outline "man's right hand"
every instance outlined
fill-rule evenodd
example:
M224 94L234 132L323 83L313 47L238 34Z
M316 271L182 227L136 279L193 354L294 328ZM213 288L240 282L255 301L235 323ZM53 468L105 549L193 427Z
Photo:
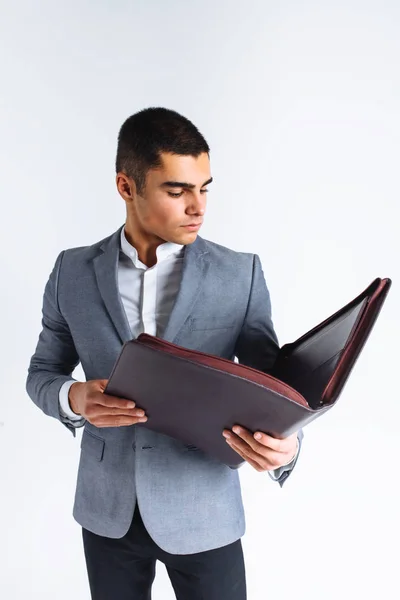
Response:
M109 380L92 380L84 383L80 382L73 383L69 391L69 401L72 411L79 415L83 416L89 422L97 427L115 427L132 425L139 422L147 422L147 417L142 409L137 409L134 401L129 400L105 394L104 390Z

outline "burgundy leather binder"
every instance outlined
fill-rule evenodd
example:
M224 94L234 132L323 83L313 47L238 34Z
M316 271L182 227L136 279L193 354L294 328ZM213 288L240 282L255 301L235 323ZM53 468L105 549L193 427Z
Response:
M253 432L259 430L278 438L286 437L328 411L336 402L377 318L391 285L391 280L377 278L357 297L331 316L295 341L281 347L272 371L268 374L223 358L182 347L145 333L125 343L111 373L105 393L134 400L138 407L145 409L148 421L139 425L175 438L194 448L200 449L233 468L243 462L242 457L229 447L222 435L223 428L231 429L234 424L239 424Z

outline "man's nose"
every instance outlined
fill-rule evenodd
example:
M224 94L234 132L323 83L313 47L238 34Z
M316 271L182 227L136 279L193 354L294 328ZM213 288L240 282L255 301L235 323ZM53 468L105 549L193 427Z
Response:
M197 194L193 194L193 195L190 202L189 203L188 210L189 212L193 212L196 214L203 215L205 212L206 204L207 200L206 199L203 195Z

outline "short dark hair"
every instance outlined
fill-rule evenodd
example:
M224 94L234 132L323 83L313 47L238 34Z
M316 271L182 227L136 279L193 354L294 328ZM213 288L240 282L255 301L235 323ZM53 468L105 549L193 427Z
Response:
M180 155L190 155L195 157L204 152L210 153L210 149L204 137L190 120L173 110L161 107L149 107L138 112L126 119L119 131L116 161L116 172L123 172L134 179L139 195L144 192L148 169L162 167L161 152L168 152Z

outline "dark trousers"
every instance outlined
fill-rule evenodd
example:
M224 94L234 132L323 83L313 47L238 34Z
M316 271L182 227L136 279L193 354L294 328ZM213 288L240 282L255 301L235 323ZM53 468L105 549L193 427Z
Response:
M165 564L177 600L246 600L245 568L241 540L220 548L198 553L185 555L175 555L164 551L152 540L144 526L137 504L130 528L125 536L120 539L113 539L101 536L82 528L84 550L92 600L151 600L151 588L154 580L157 560Z

